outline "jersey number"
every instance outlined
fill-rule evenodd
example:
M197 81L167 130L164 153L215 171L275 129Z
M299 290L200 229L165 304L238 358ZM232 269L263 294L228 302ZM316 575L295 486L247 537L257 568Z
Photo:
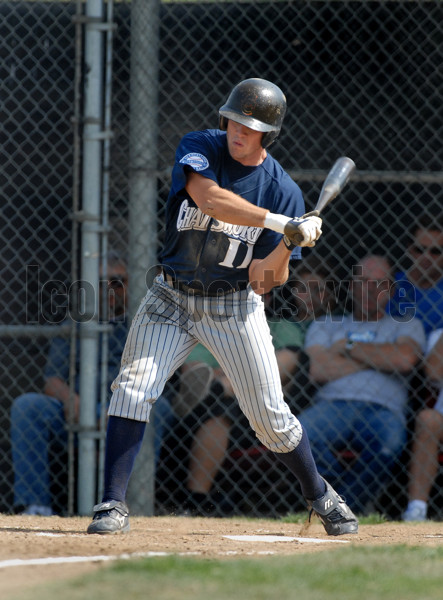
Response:
M234 268L234 264L235 259L239 248L241 244L240 240L231 238L229 238L229 247L226 253L225 257L223 261L219 263L221 266L225 266L229 268ZM245 257L243 261L240 265L235 268L242 269L248 266L252 259L253 245L247 243L247 252Z

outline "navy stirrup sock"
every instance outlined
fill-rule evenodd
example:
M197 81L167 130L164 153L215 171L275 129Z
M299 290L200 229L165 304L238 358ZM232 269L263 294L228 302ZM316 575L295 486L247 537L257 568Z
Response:
M125 502L127 488L135 459L141 447L145 429L147 423L119 417L110 416L108 422L107 431L105 465L103 501L115 500Z
M324 481L319 474L313 457L307 433L304 428L302 437L298 446L292 451L288 453L273 453L278 459L286 465L299 481L304 498L314 500L323 496L326 490L326 486Z

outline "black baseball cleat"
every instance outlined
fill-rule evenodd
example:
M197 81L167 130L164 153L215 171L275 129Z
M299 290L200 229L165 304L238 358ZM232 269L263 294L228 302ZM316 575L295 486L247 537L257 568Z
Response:
M93 508L94 513L92 521L88 527L87 532L89 534L118 534L128 532L130 528L129 519L129 514L127 505L123 502L112 500L95 505Z
M346 503L344 498L339 495L332 487L329 483L325 481L327 487L324 495L316 500L306 500L308 505L309 515L309 521L314 512L321 521L328 535L339 536L337 535L353 534L358 532L358 520Z

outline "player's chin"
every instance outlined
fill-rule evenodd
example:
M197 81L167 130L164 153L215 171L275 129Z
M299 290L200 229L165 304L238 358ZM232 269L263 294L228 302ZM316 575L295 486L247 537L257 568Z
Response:
M241 142L231 141L228 143L228 147L230 154L234 157L238 157L242 158L245 154L245 146Z

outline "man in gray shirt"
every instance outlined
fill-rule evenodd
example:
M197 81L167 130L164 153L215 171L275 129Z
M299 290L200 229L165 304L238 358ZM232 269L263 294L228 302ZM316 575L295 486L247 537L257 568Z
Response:
M302 413L299 417L309 436L319 472L329 480L334 480L337 491L345 496L350 507L358 513L365 513L369 502L376 499L390 476L393 466L403 450L406 439L406 424L405 413L408 397L408 376L420 359L425 343L425 336L422 324L417 318L387 316L385 309L394 289L390 264L384 256L368 255L359 264L354 266L351 286L352 312L341 317L327 317L323 320L313 322L308 330L304 347L310 358L310 376L319 389L314 396L312 406ZM355 457L350 465L342 460L341 451L351 448Z

